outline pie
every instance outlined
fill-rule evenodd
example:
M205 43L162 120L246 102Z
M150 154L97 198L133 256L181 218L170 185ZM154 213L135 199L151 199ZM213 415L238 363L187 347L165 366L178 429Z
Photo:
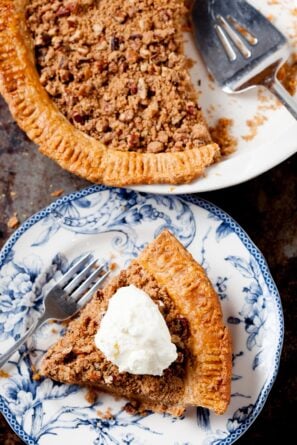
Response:
M219 146L212 141L197 100L197 95L189 75L189 61L183 53L183 32L187 13L186 0L54 0L46 2L42 0L0 0L0 91L8 103L12 113L18 123L31 139L39 145L41 152L58 162L64 168L93 182L116 186L133 184L170 183L174 184L188 182L202 175L206 167L218 159L220 155Z
M202 406L213 410L218 414L224 413L230 401L231 371L231 340L229 331L223 322L221 309L218 297L204 271L191 255L169 231L164 230L135 260L103 289L97 292L89 303L76 318L70 321L67 332L46 354L41 365L41 375L48 377L60 382L83 385L124 397L134 403L138 404L138 408L181 415L187 406ZM158 306L164 318L178 353L177 358L160 376L146 375L136 375L125 372L120 373L116 365L112 364L95 345L94 338L108 305L109 300L119 288L131 284L145 291Z

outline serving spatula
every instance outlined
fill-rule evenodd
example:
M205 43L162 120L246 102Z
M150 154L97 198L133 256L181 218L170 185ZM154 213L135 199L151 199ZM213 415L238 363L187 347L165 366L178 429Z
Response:
M264 85L283 103L293 116L297 119L297 103L277 79L276 75L279 68L288 58L290 54L290 49L286 37L275 27L257 10L244 0L195 0L192 12L193 31L197 45L208 69L222 89L228 93L240 93L259 85Z

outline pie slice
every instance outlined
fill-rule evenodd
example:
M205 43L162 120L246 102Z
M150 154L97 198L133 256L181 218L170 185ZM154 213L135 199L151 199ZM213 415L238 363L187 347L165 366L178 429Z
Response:
M219 158L220 152L218 146L212 141L197 101L197 95L188 73L189 63L183 51L183 32L187 11L184 0L53 0L49 2L42 0L0 0L0 90L10 107L11 112L21 127L33 141L39 145L41 152L58 162L64 168L91 181L116 186L145 183L181 183L188 182L203 174L205 168Z
M231 343L230 334L223 322L220 304L216 294L202 267L195 261L191 255L169 231L165 230L124 270L102 291L98 291L91 301L69 325L67 333L47 353L41 365L41 374L61 382L78 384L96 388L116 395L125 397L131 401L139 403L142 408L160 412L168 412L179 416L187 406L202 406L213 410L219 414L225 413L230 399L231 371ZM170 331L172 342L177 346L178 358L160 376L144 375L135 375L127 372L119 373L117 366L108 361L100 350L96 347L94 339L111 297L120 288L131 284L144 290L158 306Z

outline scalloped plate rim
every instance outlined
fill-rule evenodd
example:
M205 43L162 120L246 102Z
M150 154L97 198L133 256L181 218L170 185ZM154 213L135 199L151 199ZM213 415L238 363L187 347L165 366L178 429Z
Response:
M214 214L219 216L221 220L234 223L234 231L248 251L255 253L260 257L262 264L257 261L261 271L267 273L267 280L270 284L269 288L277 304L277 321L279 325L279 337L276 346L274 365L274 369L269 381L263 385L252 413L234 432L230 432L225 438L218 441L217 445L228 445L232 444L236 441L246 432L256 419L263 409L278 373L280 362L284 338L284 317L280 295L271 273L265 257L260 250L254 243L244 229L238 224L234 218L218 206L203 198L188 194L184 194L176 197L209 211ZM101 185L93 185L75 192L70 193L58 199L34 214L25 221L20 226L5 243L0 252L0 269L5 263L5 259L19 238L29 229L63 203L72 201L85 196L114 188ZM24 431L10 411L8 406L0 394L0 411L14 432L28 445L39 445L36 441ZM137 192L146 195L152 195L151 193Z

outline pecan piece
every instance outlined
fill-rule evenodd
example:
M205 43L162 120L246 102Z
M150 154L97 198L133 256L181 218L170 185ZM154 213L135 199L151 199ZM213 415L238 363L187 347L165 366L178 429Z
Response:
M69 8L61 6L60 6L56 12L57 13L55 13L57 17L67 17L69 16L71 12Z
M119 11L114 18L118 23L122 24L126 21L127 15L125 12Z
M87 116L84 115L79 113L74 113L73 116L72 115L74 121L80 124L84 124L87 119Z
M110 46L112 51L118 50L120 46L120 41L118 37L112 36L110 40Z
M197 108L193 102L190 102L186 104L186 110L188 114L193 116L196 115L197 111Z
M137 94L138 90L137 84L135 82L131 82L129 85L129 92L134 95Z
M188 320L185 317L179 316L175 318L169 323L170 330L172 334L176 334L177 335L183 340L185 340L189 338L190 334L190 328Z
M127 139L128 147L130 148L134 148L138 146L139 144L139 135L135 133L133 133L129 135Z

